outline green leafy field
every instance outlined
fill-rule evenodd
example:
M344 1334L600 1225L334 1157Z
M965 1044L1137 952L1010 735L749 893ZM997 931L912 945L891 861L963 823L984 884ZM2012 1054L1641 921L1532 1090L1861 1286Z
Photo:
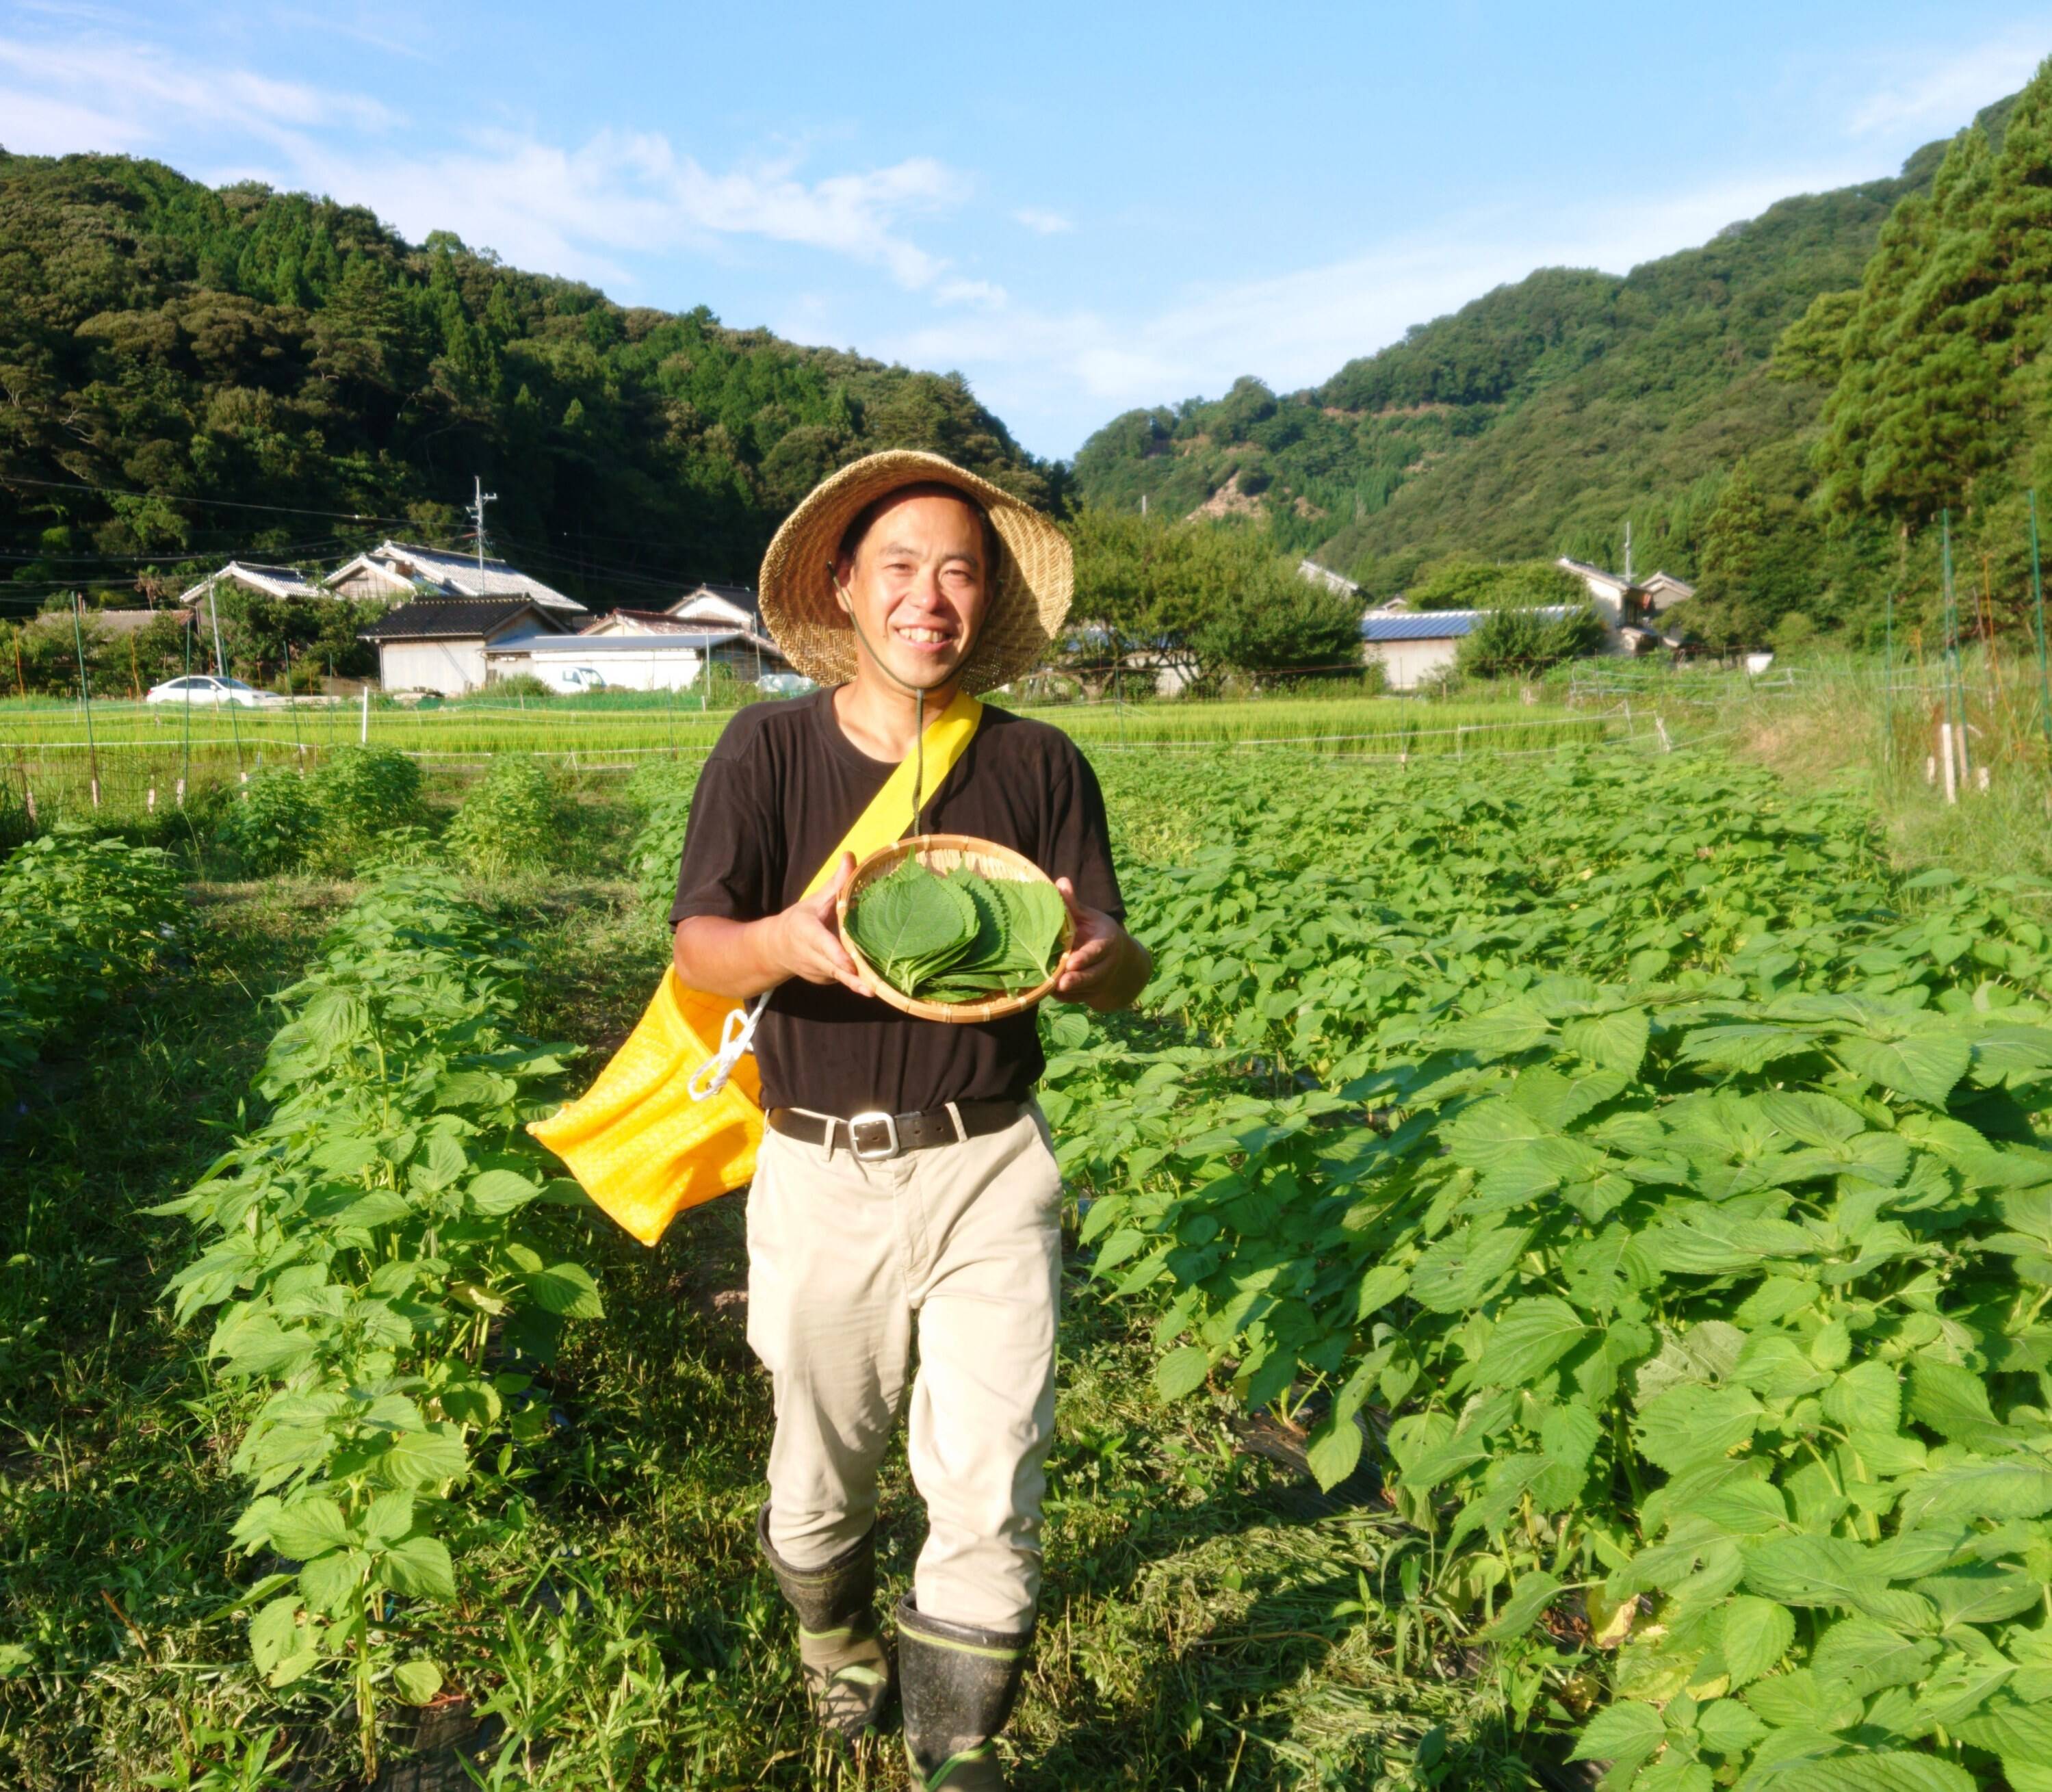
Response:
M2052 1070L2038 886L1895 871L1863 807L1705 755L1568 750L1368 765L1283 750L1099 756L1133 919L1160 964L1140 1015L1048 1010L1048 1109L1074 1194L1043 1630L1016 1732L1021 1786L1452 1787L1574 1784L1572 1753L1614 1762L1613 1788L2036 1788L2051 1714L2051 1161L2035 1131ZM396 839L410 867L367 874L368 836L301 857L354 875L236 881L249 847L218 817L179 844L192 902L169 940L153 907L96 923L123 968L96 1011L39 1037L0 1142L11 1198L0 1236L0 1782L29 1786L310 1786L380 1785L902 1786L893 1747L834 1757L809 1731L787 1618L752 1551L770 1403L744 1342L740 1203L715 1203L644 1252L552 1181L515 1122L587 1074L646 1000L695 766L659 755L631 783L578 787L516 761L466 795L435 782ZM884 1579L907 1577L922 1528L900 1463L885 1493ZM335 780L333 804L386 798L377 757Z
M1312 1468L1329 1485L1373 1457L1451 1606L1486 1620L1521 1719L1568 1722L1573 1673L1592 1670L1615 1697L1582 1731L1578 1753L1615 1761L1614 1786L2030 1786L2052 1750L2052 1161L2034 1121L2052 1094L2041 888L1889 875L1867 816L1842 797L1792 798L1765 773L1570 756L1475 776L1443 765L1414 768L1400 804L1386 786L1267 791L1210 773L1216 834L1186 859L1134 877L1143 925L1161 944L1153 1006L1179 1027L1149 1045L1081 1039L1050 1067L1065 1167L1097 1193L1082 1231L1115 1293L1157 1302L1163 1396L1232 1394L1303 1426Z

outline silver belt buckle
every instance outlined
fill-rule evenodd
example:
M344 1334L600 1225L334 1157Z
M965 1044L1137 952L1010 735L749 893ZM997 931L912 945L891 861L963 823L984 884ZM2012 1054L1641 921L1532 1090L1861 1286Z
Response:
M847 1121L852 1154L859 1160L884 1160L895 1158L903 1151L893 1115L878 1109L854 1115ZM880 1148L865 1148L860 1137L859 1129L880 1126L884 1129L887 1143Z

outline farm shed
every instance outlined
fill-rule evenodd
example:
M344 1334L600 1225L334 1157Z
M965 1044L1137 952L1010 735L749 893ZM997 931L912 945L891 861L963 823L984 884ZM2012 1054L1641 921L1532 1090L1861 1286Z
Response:
M1412 690L1454 666L1459 641L1471 632L1490 612L1484 610L1399 612L1385 609L1370 612L1361 623L1365 659L1382 663L1391 690ZM1545 606L1533 612L1548 620L1556 620L1572 613L1568 606Z
M488 677L487 650L562 635L562 621L523 597L488 598L422 599L397 607L358 636L379 648L381 686L386 691L421 690L453 696L483 687Z
M323 581L337 596L401 603L425 597L454 599L525 599L540 610L567 620L588 616L586 606L502 561L468 555L388 540L343 565Z

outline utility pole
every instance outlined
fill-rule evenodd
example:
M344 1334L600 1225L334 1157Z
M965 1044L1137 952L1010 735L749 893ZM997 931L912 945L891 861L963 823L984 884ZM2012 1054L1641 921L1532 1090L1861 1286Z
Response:
M1633 583L1632 534L1631 520L1628 516L1624 521L1623 541L1623 574L1627 588Z
M481 479L474 477L474 503L468 511L475 522L477 569L480 577L480 596L483 595L482 584L484 569L485 550L485 509L490 503L497 501L497 494L486 494L482 491Z

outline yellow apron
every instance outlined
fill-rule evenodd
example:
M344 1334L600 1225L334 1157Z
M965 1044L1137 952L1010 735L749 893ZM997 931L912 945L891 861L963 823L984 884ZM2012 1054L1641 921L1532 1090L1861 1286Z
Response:
M636 1028L583 1096L527 1129L564 1162L599 1207L646 1246L654 1246L676 1213L739 1187L751 1178L763 1128L759 1074L751 1060L738 1061L711 1093L691 1086L741 1025L746 1004L683 987L672 966ZM806 887L809 897L827 886L843 854L852 853L858 863L899 837L914 811L917 755L907 755ZM959 693L924 732L924 795L931 792L962 756L977 728L983 706L974 697Z

